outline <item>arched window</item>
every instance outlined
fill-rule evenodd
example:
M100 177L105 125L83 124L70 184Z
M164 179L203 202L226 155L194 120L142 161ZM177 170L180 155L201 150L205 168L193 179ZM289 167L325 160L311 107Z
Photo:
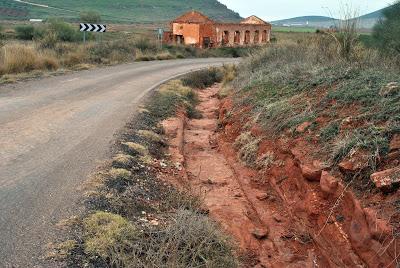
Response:
M245 37L244 42L245 44L249 44L250 42L250 31L246 30L245 33Z
M262 33L262 43L266 43L267 41L267 30L264 30Z
M255 44L259 43L260 39L259 30L256 30L254 34L254 44Z
M230 39L229 32L230 31L224 31L223 33L222 40L222 44L224 45L229 44Z
M240 31L235 31L234 36L234 43L236 44L240 44L241 36Z

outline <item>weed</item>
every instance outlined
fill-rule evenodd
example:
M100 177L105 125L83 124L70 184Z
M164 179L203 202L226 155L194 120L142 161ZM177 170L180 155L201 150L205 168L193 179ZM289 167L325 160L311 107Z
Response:
M121 216L110 213L98 211L84 220L84 226L85 240L84 245L85 253L94 258L101 258L112 266L123 267L129 266L130 260L130 253L138 236L138 232L134 226Z
M112 165L114 168L118 168L129 169L132 165L134 159L132 156L124 154L118 154L112 158Z
M330 141L336 137L339 134L340 130L340 124L338 121L334 121L330 123L325 127L326 128L321 129L320 135L320 139L322 142L326 142Z
M257 154L258 152L260 139L256 139L250 132L245 132L240 135L236 140L234 144L234 145L238 150L238 157L242 162L248 166L255 166L257 159Z
M159 143L160 143L164 144L164 141L162 137L158 134L152 131L146 130L139 130L138 132L137 130L138 135L150 141L150 142Z
M132 174L129 170L124 169L120 168L112 168L109 172L109 174L113 180L129 180Z
M38 59L38 55L36 51L31 47L19 45L8 46L3 47L3 51L4 55L3 59L4 63L3 72L6 73L14 73L27 72L35 69L37 65Z
M140 144L132 142L123 142L122 144L126 150L129 154L136 155L145 156L149 154L148 149L144 146Z
M219 68L211 68L210 69L194 72L185 76L182 80L184 86L188 86L194 88L202 89L210 86L217 82L221 82L223 78L223 75Z
M274 152L270 151L269 151L259 157L256 162L256 166L260 169L267 169L271 167L274 163L276 158Z

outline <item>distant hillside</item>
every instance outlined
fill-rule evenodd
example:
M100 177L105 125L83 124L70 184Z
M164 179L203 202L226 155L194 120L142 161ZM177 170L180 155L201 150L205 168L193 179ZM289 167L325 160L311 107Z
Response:
M78 20L80 11L96 11L102 14L103 20L107 22L143 23L162 22L168 21L187 11L194 9L199 11L216 20L225 21L237 21L241 19L238 13L231 10L216 0L110 0L87 0L83 1L79 0L17 0L0 0L0 19L18 20L37 19L45 19L51 17L63 17L70 20Z
M299 17L282 20L275 21L271 22L276 25L282 26L301 27L329 28L330 26L334 26L338 24L339 20L338 19L322 16L302 16L304 17ZM361 28L370 29L375 25L377 21L383 17L383 11L386 9L382 9L359 17L358 16L359 23Z
M272 23L276 25L283 26L311 27L320 28L318 27L328 28L333 25L335 24L336 19L328 17L322 16L304 16L300 17L297 17L283 20L273 21Z

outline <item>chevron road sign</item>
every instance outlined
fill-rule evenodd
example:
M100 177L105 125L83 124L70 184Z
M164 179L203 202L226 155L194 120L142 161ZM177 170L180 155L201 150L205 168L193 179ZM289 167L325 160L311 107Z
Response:
M80 23L80 31L83 32L106 32L106 27L108 26L101 24L96 24L84 23Z

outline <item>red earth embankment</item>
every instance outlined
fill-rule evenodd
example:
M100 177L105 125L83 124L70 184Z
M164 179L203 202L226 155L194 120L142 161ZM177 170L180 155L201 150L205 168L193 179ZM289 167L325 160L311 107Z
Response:
M396 267L400 244L400 240L392 235L394 230L387 220L377 218L377 212L372 208L363 208L363 200L358 200L337 173L333 172L313 155L312 144L303 138L270 137L254 124L248 124L247 108L233 112L231 99L218 100L219 85L204 90L198 90L200 103L197 108L202 114L202 119L188 119L183 112L163 122L164 129L169 140L171 157L178 172L167 178L178 186L188 189L202 196L211 216L221 224L223 228L235 238L241 249L255 256L246 266L257 267ZM249 167L239 160L236 141L246 131L257 143L256 159L263 164Z

